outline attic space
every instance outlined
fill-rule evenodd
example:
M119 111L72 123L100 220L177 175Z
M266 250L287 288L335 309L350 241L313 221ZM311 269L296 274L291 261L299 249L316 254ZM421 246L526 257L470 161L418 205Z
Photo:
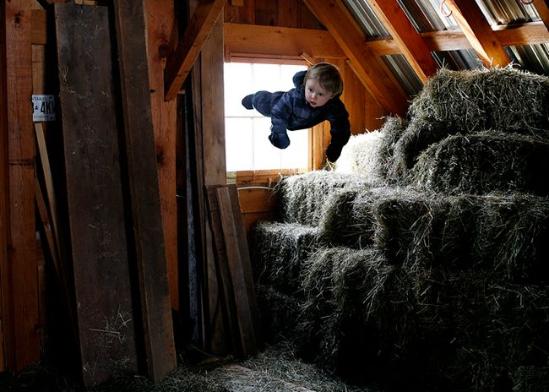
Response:
M549 6L548 0L13 0L0 2L0 391L187 392L548 392L549 388Z

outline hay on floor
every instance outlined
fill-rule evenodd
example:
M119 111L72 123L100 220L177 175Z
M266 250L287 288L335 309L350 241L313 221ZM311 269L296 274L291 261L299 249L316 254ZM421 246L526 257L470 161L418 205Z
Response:
M332 171L319 170L300 175L296 175L283 178L277 186L277 192L279 196L279 217L280 221L290 223L297 223L314 226L318 224L322 214L326 200L333 194L344 188L366 188L371 186L367 180L359 176L351 174L336 173Z
M549 172L549 143L525 135L513 135L491 131L468 135L452 135L443 140L428 147L420 156L411 173L411 181L414 187L430 191L454 194L466 193L473 194L483 194L496 191L503 192L524 192L542 195L549 195L549 181L547 181L547 172Z

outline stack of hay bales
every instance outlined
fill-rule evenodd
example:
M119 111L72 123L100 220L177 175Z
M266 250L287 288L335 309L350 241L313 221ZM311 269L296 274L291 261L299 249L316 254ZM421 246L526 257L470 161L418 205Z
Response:
M290 336L304 357L359 382L375 382L387 390L466 391L546 391L549 378L549 184L544 173L549 171L549 80L543 77L508 68L490 70L455 72L444 70L430 80L411 106L407 122L391 117L376 135L343 150L343 172L316 172L285 179L280 185L282 200L280 222L262 223L256 228L256 267L260 282L292 299L292 311L282 323L285 336Z

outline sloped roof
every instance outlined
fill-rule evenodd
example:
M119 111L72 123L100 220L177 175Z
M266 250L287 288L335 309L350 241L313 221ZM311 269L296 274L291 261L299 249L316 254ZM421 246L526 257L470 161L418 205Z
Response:
M444 0L398 0L400 7L412 25L418 33L422 33L446 31L462 31L451 10ZM542 23L540 15L532 1L510 0L475 0L485 20L491 28L496 30L506 27L531 23ZM512 62L526 70L542 74L549 75L549 42L524 45L513 45L503 46L506 55ZM393 38L376 11L374 2L367 0L343 0L346 6L360 26L366 38L370 40ZM444 66L454 70L478 68L484 65L474 49L459 49L455 50L433 51L431 53L439 67ZM422 85L415 72L405 56L398 54L390 54L383 56L384 62L401 84L409 95L413 95L419 91Z

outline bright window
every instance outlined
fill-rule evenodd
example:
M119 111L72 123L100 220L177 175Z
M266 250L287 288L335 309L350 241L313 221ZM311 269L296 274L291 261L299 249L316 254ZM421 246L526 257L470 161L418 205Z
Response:
M238 171L307 168L309 160L309 131L305 130L292 131L288 132L291 142L290 146L283 150L278 149L271 145L268 139L271 123L270 118L265 117L255 110L247 110L240 104L243 97L258 90L277 91L286 91L293 87L292 77L297 71L306 70L306 66L293 65L246 63L226 63L224 72L225 88L225 128L227 171Z

